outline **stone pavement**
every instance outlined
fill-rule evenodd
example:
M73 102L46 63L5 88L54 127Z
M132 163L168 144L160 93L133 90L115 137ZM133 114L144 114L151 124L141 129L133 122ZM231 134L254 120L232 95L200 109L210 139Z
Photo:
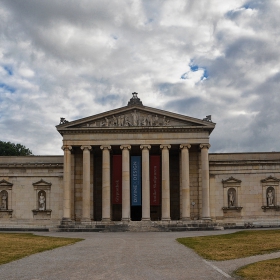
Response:
M76 279L133 279L137 280L162 279L208 279L227 279L231 277L227 274L233 271L227 267L232 267L231 263L206 261L190 249L176 242L177 237L213 235L233 232L237 230L226 230L224 231L184 232L137 232L69 233L56 232L44 233L38 233L41 235L48 235L60 237L78 237L86 239L76 244L37 254L0 266L0 279L7 279L11 280L16 279L40 280L46 279L50 280L55 279L69 280ZM235 261L227 261L233 263Z

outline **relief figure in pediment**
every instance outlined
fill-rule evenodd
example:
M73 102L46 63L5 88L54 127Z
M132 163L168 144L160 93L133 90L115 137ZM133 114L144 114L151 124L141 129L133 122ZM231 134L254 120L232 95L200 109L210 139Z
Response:
M124 116L124 126L131 126L131 122L129 120L128 116Z
M152 115L148 115L147 119L149 127L150 126L154 125L153 124L153 120Z
M113 119L112 124L113 126L117 126L118 124L117 119L113 114Z
M124 126L125 118L125 116L123 115L121 115L121 126Z
M143 116L142 123L143 126L146 126L147 124L147 120L146 116Z
M170 124L170 120L166 119L165 115L163 118L163 126L169 126Z
M133 121L132 122L133 126L138 126L139 117L137 112L136 111L135 109L133 113L131 113Z
M155 126L159 126L159 120L157 114L154 118L154 124Z
M105 119L105 126L108 127L110 122L109 121L109 120L106 116Z

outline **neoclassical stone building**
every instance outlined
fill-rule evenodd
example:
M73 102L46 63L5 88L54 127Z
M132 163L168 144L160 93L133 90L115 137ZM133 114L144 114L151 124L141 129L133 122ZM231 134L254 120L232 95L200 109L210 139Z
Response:
M120 108L74 121L69 122L62 118L57 130L62 135L64 156L0 157L0 228L30 227L45 228L55 227L59 225L80 227L84 226L91 227L98 225L127 225L131 224L146 225L186 225L202 223L234 224L240 226L248 223L263 226L279 226L280 192L279 188L280 174L280 153L249 153L209 154L209 138L215 126L209 115L203 120L144 106L135 92L127 105Z

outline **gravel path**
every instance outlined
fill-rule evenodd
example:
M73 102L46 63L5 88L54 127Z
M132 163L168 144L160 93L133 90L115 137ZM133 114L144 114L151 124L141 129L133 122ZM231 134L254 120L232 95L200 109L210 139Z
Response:
M223 231L187 232L148 232L94 233L61 233L57 232L43 233L36 233L42 235L48 235L60 237L78 237L86 239L76 244L37 254L0 266L0 279L42 280L63 279L67 280L78 279L119 279L123 280L128 279L138 280L142 279L146 280L153 279L205 279L209 280L213 279L217 280L230 278L229 274L238 267L245 264L244 259L220 262L214 262L206 261L195 253L190 249L180 244L175 239L179 237L213 235L235 232L234 230L227 230ZM265 256L259 256L255 257L251 257L252 262L258 261L257 258Z

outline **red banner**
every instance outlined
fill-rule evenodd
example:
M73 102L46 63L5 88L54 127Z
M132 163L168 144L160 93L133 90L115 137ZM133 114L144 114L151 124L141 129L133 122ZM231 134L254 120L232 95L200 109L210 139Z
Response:
M155 206L161 205L160 204L160 200L161 178L161 169L160 171L161 163L160 156L150 156L150 205Z
M120 155L113 155L112 182L112 204L122 204L122 156Z

